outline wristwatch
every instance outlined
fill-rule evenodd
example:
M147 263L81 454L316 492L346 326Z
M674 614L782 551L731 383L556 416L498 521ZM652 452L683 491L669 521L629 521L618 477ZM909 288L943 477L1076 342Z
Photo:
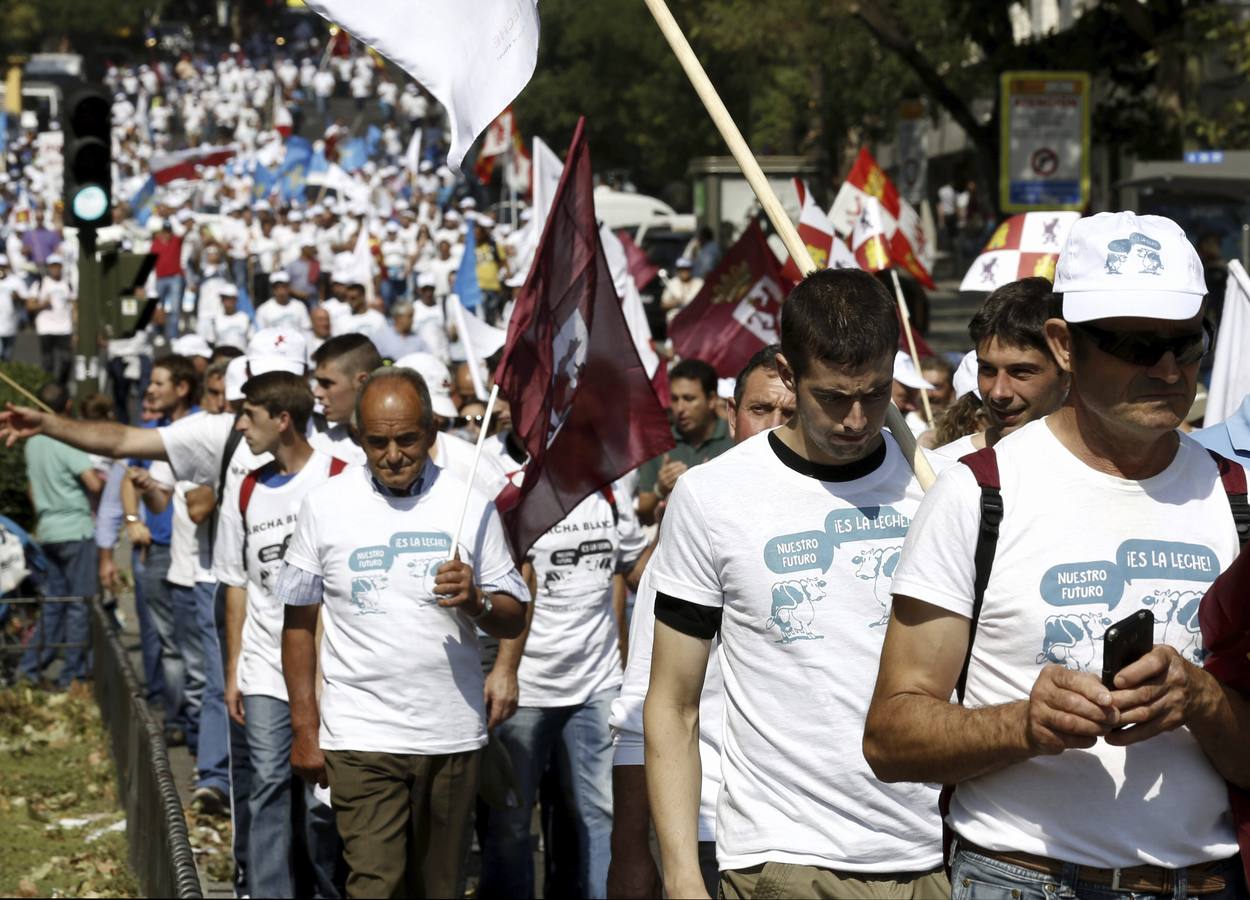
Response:
M136 514L124 514L124 520L127 524L131 524L141 522L140 517Z
M482 610L476 615L470 614L469 617L473 622L479 622L490 614L493 608L492 596L488 593L483 593Z

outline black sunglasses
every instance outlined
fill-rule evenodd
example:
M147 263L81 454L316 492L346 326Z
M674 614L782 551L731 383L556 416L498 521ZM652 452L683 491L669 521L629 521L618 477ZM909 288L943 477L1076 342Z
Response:
M464 427L471 423L480 426L485 418L483 414L467 416L459 416L452 420L453 427Z
M1205 321L1201 331L1168 337L1141 332L1115 332L1084 323L1068 323L1070 327L1088 335L1099 350L1132 365L1148 367L1156 365L1166 353L1172 352L1178 365L1187 366L1199 361L1208 351L1212 338L1210 327Z

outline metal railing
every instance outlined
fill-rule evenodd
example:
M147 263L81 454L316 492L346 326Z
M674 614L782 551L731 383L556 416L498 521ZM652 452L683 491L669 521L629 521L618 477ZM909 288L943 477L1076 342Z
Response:
M111 615L97 597L89 599L90 641L45 643L43 629L38 629L40 657L45 649L89 647L94 656L93 689L103 722L108 732L118 780L118 796L126 815L129 861L146 897L202 898L203 894L183 811L161 729L148 708L143 690L119 638ZM82 602L84 598L6 599L2 602L18 607L54 602ZM29 647L7 642L0 650L1 654L25 653Z

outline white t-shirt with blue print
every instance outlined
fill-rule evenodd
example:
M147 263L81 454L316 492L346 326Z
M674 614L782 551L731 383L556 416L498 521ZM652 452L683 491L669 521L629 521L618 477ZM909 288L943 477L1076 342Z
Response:
M862 754L864 724L878 669L891 602L891 580L907 528L923 494L894 439L887 434L885 459L873 470L851 481L823 481L785 465L764 432L682 475L672 493L649 574L656 591L701 606L723 608L718 652L725 694L722 764L723 784L717 807L717 856L721 870L741 869L772 861L863 873L926 871L941 865L941 835L935 786L882 783L874 776Z
M1053 663L1101 677L1106 628L1144 608L1155 616L1155 644L1172 644L1187 661L1200 663L1203 655L1197 608L1209 585L1238 555L1237 539L1227 497L1208 451L1183 434L1175 459L1161 474L1138 482L1095 471L1069 452L1043 420L1025 426L996 444L1004 510L997 550L978 625L966 688L965 705L979 707L1026 700L1043 666ZM949 824L969 841L992 850L1027 852L1083 865L1110 868L1147 864L1176 868L1236 854L1226 787L1188 730L1180 728L1123 749L1099 741L1093 748L1034 758L960 784L953 797ZM942 474L920 507L894 578L894 591L966 617L971 615L980 490L968 467L957 464Z

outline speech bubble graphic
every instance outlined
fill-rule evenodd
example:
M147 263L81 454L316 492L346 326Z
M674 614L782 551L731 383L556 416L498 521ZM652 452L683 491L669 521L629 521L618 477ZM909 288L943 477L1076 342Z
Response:
M823 571L827 570L833 559L834 545L826 533L818 531L807 531L771 538L766 543L764 551L765 562L771 571L782 574L817 568Z
M390 546L395 555L407 553L446 553L450 548L450 538L445 532L401 532L393 534L390 540Z
M911 520L891 506L878 507L834 510L826 519L826 531L836 546L851 542L902 538L906 535Z
M1178 542L1132 539L1122 542L1117 551L1117 561L1127 583L1140 579L1168 579L1209 582L1214 581L1220 571L1218 558L1210 548L1201 545Z
M1043 575L1039 590L1045 602L1053 606L1068 606L1098 604L1106 604L1109 609L1114 609L1122 598L1126 582L1119 568L1114 562L1103 560L1055 565Z
M383 545L375 545L356 549L350 554L349 561L350 570L357 572L388 571L394 558L390 547Z

